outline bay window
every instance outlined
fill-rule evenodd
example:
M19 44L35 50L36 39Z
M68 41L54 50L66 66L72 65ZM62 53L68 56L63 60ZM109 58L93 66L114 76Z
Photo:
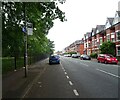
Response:
M116 32L116 41L120 41L120 30Z

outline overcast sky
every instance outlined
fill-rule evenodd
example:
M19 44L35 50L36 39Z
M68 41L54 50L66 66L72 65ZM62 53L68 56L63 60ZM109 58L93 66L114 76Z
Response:
M60 51L64 49L64 48L68 46L72 43L77 40L81 40L86 32L91 32L92 28L95 28L97 24L98 25L105 25L107 17L114 17L115 15L115 13L118 9L118 3L120 0L65 0L67 1L63 4L59 4L60 9L65 13L67 20L66 22L60 22L60 20L56 20L55 19L53 28L51 28L47 37L52 41L54 41L55 47L55 51Z

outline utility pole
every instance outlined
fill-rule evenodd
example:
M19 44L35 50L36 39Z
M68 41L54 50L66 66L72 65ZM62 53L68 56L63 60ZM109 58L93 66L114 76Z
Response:
M24 61L25 73L25 77L27 77L28 73L28 68L27 67L28 63L27 50L27 35L26 22L26 13L25 6L25 2L23 2L24 10L24 25L26 32L24 32Z

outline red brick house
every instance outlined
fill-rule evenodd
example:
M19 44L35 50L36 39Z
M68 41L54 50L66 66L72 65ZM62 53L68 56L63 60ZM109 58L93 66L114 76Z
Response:
M114 19L112 24L114 27L115 32L114 30L115 33L115 37L116 51L116 56L119 56L120 58L120 11L116 11Z

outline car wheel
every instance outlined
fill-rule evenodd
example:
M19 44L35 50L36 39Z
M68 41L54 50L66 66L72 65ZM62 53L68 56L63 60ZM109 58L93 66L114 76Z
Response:
M107 64L107 61L104 61L105 64Z
M98 62L99 63L100 63L99 59Z

